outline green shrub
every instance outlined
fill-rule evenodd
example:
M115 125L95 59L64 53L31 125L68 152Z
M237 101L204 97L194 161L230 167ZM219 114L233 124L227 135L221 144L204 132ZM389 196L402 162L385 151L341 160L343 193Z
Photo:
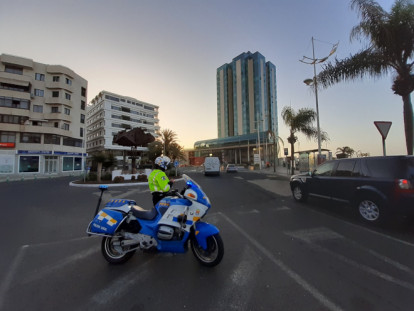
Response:
M105 173L102 177L101 175L101 180L111 181L112 179L112 174L110 173Z
M120 176L116 176L113 181L115 183L119 183L124 182L124 177Z
M90 172L87 176L86 180L89 181L97 181L97 174L93 172Z
M147 176L148 175L143 174L139 174L141 175L138 175L137 181L140 182L146 182L148 181Z

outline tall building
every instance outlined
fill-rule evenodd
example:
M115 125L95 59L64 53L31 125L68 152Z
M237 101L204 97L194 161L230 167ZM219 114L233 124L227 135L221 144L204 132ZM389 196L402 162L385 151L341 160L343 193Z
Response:
M266 62L265 57L258 52L254 53L248 52L235 57L230 64L225 64L217 69L217 109L218 131L218 138L222 138L255 133L259 130L264 132L268 131L277 132L278 125L277 118L276 67L270 62Z
M258 52L252 53L248 52L241 54L233 59L231 63L227 63L219 67L216 74L217 88L217 114L218 138L214 139L198 141L194 144L194 156L189 158L193 165L196 159L211 155L220 157L222 162L244 164L261 163L271 164L276 161L277 153L278 122L277 113L276 68L271 62L266 62L265 57Z
M119 161L123 161L123 157L126 153L131 152L131 147L122 146L113 143L113 136L123 130L129 130L138 127L140 127L157 138L159 131L158 106L141 101L131 97L120 95L105 91L101 91L91 102L87 110L87 138L86 145L88 156L104 150L110 151L116 156ZM137 151L146 151L147 147L137 147Z
M31 59L4 54L0 54L0 179L11 176L37 176L53 174L60 175L71 174L82 171L85 154L83 143L85 132L87 92L87 81L69 68L59 65L50 65L35 62Z

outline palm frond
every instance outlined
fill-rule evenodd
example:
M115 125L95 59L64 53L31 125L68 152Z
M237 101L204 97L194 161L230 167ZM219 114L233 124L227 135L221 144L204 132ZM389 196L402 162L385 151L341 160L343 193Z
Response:
M384 61L381 54L374 52L369 48L342 60L336 58L334 62L330 62L323 66L323 70L317 75L317 83L324 88L328 87L340 82L354 80L358 78L363 78L366 76L379 77L388 72L389 65Z

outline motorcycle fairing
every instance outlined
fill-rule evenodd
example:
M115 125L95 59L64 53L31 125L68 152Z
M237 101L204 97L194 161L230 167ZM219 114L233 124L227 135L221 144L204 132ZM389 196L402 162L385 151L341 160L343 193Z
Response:
M110 235L114 234L114 233L125 217L124 214L118 211L108 209L104 209L99 212L92 221L89 226L88 232L98 234L106 234Z
M194 226L194 233L197 241L200 246L205 250L207 250L207 239L208 237L216 234L220 232L219 231L217 227L208 223L200 222L196 222Z
M181 240L168 240L170 241L157 240L158 244L157 245L157 250L161 252L183 253L187 252L187 242L189 234L189 232L185 232Z
M119 210L127 214L130 209L130 206L136 205L136 202L132 200L124 199L111 199L105 206L105 208L113 210Z

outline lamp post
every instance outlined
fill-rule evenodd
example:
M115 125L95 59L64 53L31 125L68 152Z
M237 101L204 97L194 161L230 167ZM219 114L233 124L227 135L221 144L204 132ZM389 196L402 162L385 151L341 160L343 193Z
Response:
M318 165L320 160L321 154L321 136L319 116L318 93L316 66L317 62L319 64L324 62L332 55L336 52L337 47L339 43L333 45L333 46L328 56L327 56L323 58L319 59L315 57L314 38L313 36L312 39L312 58L309 58L305 56L300 61L306 64L310 64L313 65L314 72L314 76L313 79L307 79L303 81L305 84L314 86L316 103L317 130L318 138Z

